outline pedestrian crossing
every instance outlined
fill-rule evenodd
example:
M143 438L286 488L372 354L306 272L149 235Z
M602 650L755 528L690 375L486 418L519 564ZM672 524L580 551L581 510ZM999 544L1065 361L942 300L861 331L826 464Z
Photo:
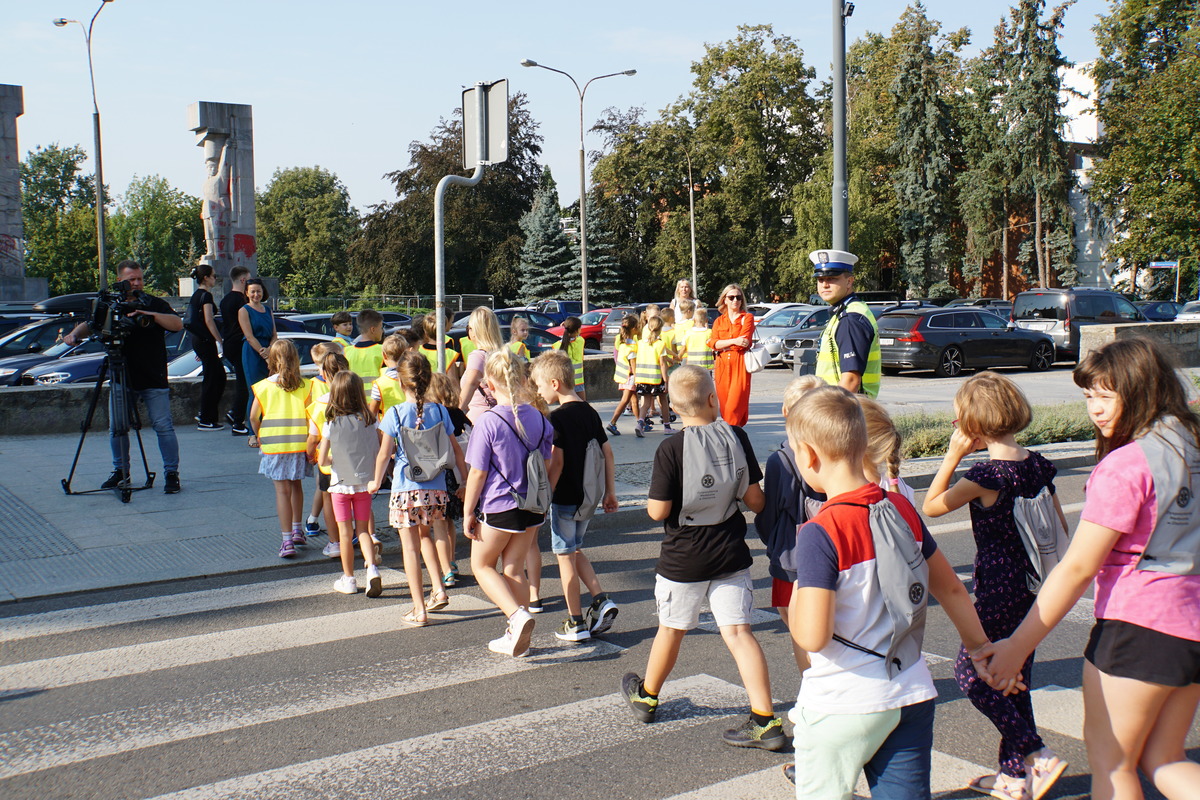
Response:
M789 755L727 748L718 736L746 715L746 695L717 636L709 614L685 646L685 654L712 648L666 684L657 722L646 726L631 718L616 690L621 673L642 670L655 624L649 599L624 605L615 635L579 644L561 642L550 633L557 619L541 616L528 658L511 659L488 652L485 641L499 633L502 620L477 589L453 591L451 604L428 629L408 629L399 620L409 600L394 596L403 574L384 569L389 596L373 601L334 595L324 574L101 604L0 619L0 797L274 798L591 797L758 800L792 796L780 769ZM1081 699L1075 689L1048 686L1033 693L1042 726L1078 739ZM993 769L953 752L934 752L934 796L961 797L966 781ZM297 609L294 617L264 623L253 611L281 607ZM774 611L755 610L755 628L774 631L780 623ZM643 781L638 768L646 763L662 764L667 776ZM589 778L563 793L562 774L582 769ZM189 621L185 635L163 637L164 622ZM271 751L276 736L299 745L285 753ZM927 652L927 663L946 670L947 656ZM78 652L46 653L58 641Z

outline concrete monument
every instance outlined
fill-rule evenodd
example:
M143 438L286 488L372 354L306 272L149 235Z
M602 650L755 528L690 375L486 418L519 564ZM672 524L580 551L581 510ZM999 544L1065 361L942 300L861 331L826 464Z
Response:
M252 119L251 106L203 101L192 104L188 109L189 127L196 135L196 145L203 148L206 170L202 196L202 218L204 222L206 252L201 261L212 265L217 276L223 283L233 266L241 265L250 269L252 275L257 275Z
M46 295L46 279L26 280L24 269L24 246L20 175L20 160L17 135L17 118L23 114L23 90L21 86L0 84L0 300L43 299Z

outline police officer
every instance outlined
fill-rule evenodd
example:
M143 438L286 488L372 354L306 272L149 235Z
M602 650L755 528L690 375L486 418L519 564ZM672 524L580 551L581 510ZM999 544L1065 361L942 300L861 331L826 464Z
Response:
M815 374L829 384L840 386L852 392L864 393L873 398L879 394L881 363L876 321L870 310L853 292L853 268L858 260L857 256L841 250L815 250L808 256L813 263L818 295L832 307L831 315L820 340Z

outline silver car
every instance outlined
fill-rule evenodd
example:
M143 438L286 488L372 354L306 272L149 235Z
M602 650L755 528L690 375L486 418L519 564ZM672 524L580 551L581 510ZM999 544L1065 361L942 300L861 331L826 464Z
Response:
M756 325L755 336L756 340L764 344L768 358L768 364L784 363L785 348L784 339L795 330L823 326L828 321L830 310L829 306L795 305L777 310L766 316Z

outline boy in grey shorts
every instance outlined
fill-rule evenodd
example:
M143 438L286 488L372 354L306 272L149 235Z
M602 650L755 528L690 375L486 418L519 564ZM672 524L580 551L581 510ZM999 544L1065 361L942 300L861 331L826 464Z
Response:
M656 569L655 597L660 621L643 679L630 672L622 678L622 693L633 715L642 722L654 722L661 690L675 663L685 633L697 625L702 602L707 598L722 638L735 660L750 700L750 717L742 726L724 733L723 740L730 745L777 750L787 745L780 718L774 716L766 660L751 630L752 586L749 571L752 559L746 541L746 521L733 500L739 499L756 512L763 508L764 496L758 484L763 477L745 432L718 420L718 403L711 374L697 366L683 366L672 375L669 387L670 404L681 417L682 433L664 440L656 451L647 509L651 519L664 522L665 535ZM714 482L707 466L685 461L689 437L701 436L733 453L742 481ZM684 508L685 467L689 472L689 483L713 487L716 501L694 518L707 524L681 524L681 516L690 517L697 492L688 490L690 507ZM714 507L718 516L709 519ZM686 430L692 426L706 430Z

